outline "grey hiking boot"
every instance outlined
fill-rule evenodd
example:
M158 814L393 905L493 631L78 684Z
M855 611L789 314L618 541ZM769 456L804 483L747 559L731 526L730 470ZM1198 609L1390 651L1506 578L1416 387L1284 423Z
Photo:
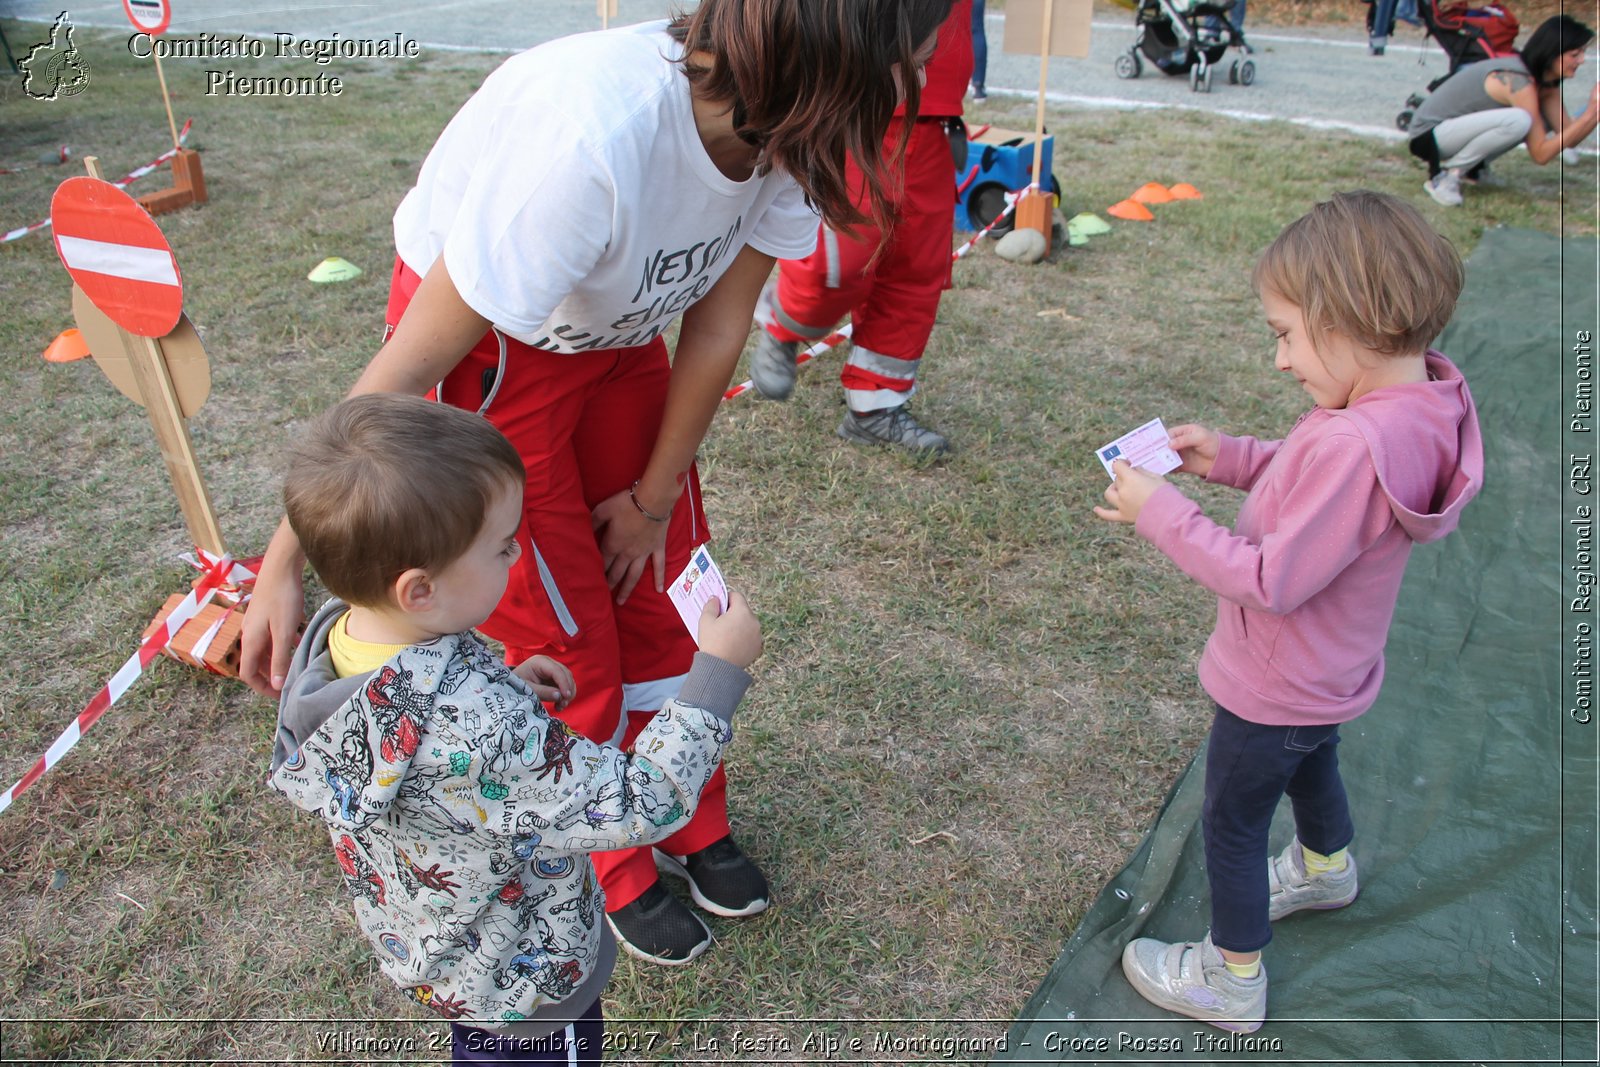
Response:
M749 364L752 380L758 392L769 399L787 400L793 392L797 374L798 342L779 341L766 330L762 330Z
M1249 1033L1258 1029L1265 1020L1267 977L1264 967L1254 979L1241 979L1229 972L1220 951L1212 944L1209 933L1202 942L1169 943L1150 938L1139 938L1129 943L1122 954L1122 970L1135 991L1155 1005L1231 1032Z
M1434 200L1443 206L1453 207L1462 205L1463 199L1460 187L1460 176L1456 171L1443 170L1425 183L1425 189Z
M1348 854L1346 866L1342 870L1310 875L1306 870L1302 846L1296 837L1278 856L1269 859L1268 870L1269 900L1269 920L1274 921L1297 911L1309 909L1329 910L1343 907L1355 901L1359 891L1357 869L1354 857Z
M916 453L937 456L946 454L950 447L948 440L941 434L916 422L907 409L905 404L896 407L862 414L851 411L846 414L837 431L840 438L861 443L895 445Z

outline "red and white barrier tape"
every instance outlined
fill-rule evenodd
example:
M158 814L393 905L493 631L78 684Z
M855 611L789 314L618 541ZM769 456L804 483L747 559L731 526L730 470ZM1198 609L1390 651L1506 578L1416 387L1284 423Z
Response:
M958 261L970 252L972 248L998 224L1013 212L1022 191L1006 194L1006 207L985 227L952 253L952 262ZM838 330L812 345L796 357L796 367L803 365L842 341L850 337L853 324L846 324ZM746 379L742 384L731 387L724 393L723 401L730 400L752 390L754 386L753 380Z
M179 134L179 145L168 150L149 163L130 172L112 184L119 188L124 188L134 181L147 175L172 158L186 141L192 125L192 119L186 121ZM49 226L51 220L47 218L31 225L14 229L0 235L0 243L5 243L26 236Z
M970 252L972 248L998 224L1013 213L1017 203L1025 189L1006 193L1006 207L988 224L965 243L956 249L952 257L953 262L958 261Z
M250 594L243 587L252 585L263 558L258 556L234 565L227 584L217 590L217 598L234 606L250 601ZM228 620L229 612L221 614L196 640L186 654L190 659L198 662L207 672L220 675L226 674L213 666L206 660L206 654ZM180 558L203 571L207 568L195 556L186 554ZM210 557L200 552L209 561Z
M0 812L4 812L16 797L31 786L66 755L103 714L128 690L149 664L169 643L185 623L226 586L238 586L253 580L254 575L250 568L234 562L230 557L214 558L201 551L200 556L204 562L202 578L162 624L156 628L54 742L47 751L21 779L0 796Z

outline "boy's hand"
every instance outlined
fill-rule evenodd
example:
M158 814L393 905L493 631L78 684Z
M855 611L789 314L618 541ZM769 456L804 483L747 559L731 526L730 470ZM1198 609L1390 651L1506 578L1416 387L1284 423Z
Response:
M541 700L554 705L555 710L560 711L569 704L575 695L575 681L569 669L559 662L546 656L536 654L514 668L512 673L529 683Z
M1111 508L1094 507L1095 514L1103 519L1121 523L1134 523L1147 500L1162 485L1166 483L1166 479L1139 468L1134 467L1124 459L1117 459L1112 465L1117 478L1105 492L1105 497Z
M1169 445L1183 461L1178 470L1204 477L1208 475L1218 455L1221 436L1215 431L1197 424L1185 424L1174 428L1169 434Z
M700 621L698 638L701 651L716 656L741 668L748 668L761 654L764 645L760 625L743 594L729 590L729 609L723 613L717 600L712 598L704 607Z

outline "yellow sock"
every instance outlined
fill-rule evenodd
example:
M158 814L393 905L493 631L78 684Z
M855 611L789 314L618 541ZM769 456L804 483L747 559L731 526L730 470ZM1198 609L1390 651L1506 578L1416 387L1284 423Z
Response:
M1314 851L1302 844L1301 847L1306 871L1308 875L1313 875L1341 871L1347 866L1347 849L1341 849L1330 855L1325 856Z
M1227 970L1234 976L1244 979L1252 979L1258 976L1261 970L1261 964L1259 955L1248 963L1237 963L1224 959Z

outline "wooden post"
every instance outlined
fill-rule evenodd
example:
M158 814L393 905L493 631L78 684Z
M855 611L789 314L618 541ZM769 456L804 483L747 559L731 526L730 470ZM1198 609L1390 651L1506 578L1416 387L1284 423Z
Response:
M180 142L170 102L170 98L165 80L160 58L159 51L152 52L167 115L174 148L180 148Z
M1038 147L1043 144L1045 108L1054 0L1044 0L1039 80L1036 104L1035 146L1031 180L1031 187L1035 190L1041 190L1041 173L1042 153Z
M187 432L159 341L130 334L119 326L118 330L141 393L192 540L197 546L219 558L226 554L225 544Z
M1040 50L1040 69L1036 109L1036 117L1031 180L1030 186L1017 201L1015 212L1015 224L1018 229L1034 229L1044 237L1045 253L1049 252L1052 233L1053 196L1042 188L1041 172L1043 152L1045 103L1047 87L1054 0L1045 0L1043 7L1043 20Z
M197 546L218 557L226 554L225 544L197 463L159 340L132 335L120 326L116 328L154 430L192 540ZM103 180L97 156L85 156L84 163L89 176Z

